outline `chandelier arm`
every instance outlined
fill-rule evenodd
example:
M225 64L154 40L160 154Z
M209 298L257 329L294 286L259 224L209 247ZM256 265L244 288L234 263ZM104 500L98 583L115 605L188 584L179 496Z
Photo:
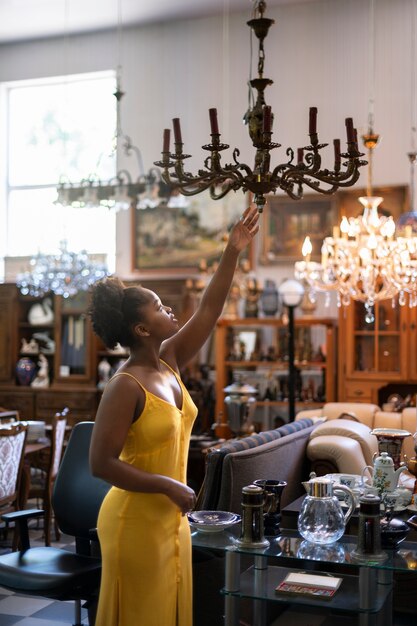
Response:
M210 196L213 200L217 200L222 198L226 196L229 192L233 190L233 184L229 184L223 189L221 193L216 193L215 190L215 186L210 187Z

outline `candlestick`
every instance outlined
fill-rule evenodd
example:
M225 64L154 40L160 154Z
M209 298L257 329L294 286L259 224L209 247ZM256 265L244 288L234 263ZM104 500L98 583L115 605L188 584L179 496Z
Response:
M170 148L170 129L164 129L163 134L163 152L169 152Z
M271 107L267 105L266 104L263 108L263 132L271 132Z
M217 117L217 109L215 108L210 108L209 111L210 122L211 130L211 134L219 134L218 122Z
M346 118L345 122L346 128L347 138L347 142L351 143L355 141L355 136L354 132L353 119L351 118Z
M334 139L333 142L334 146L335 166L335 167L340 166L341 160L340 141L340 139Z
M174 138L175 143L182 143L182 139L180 123L180 119L178 118L174 118L173 120Z
M318 133L317 132L317 107L310 107L309 112L309 133L310 135Z

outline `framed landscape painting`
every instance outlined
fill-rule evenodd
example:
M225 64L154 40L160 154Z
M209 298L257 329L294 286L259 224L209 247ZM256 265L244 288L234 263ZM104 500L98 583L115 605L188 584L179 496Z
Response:
M301 248L306 235L310 236L313 247L312 260L319 260L323 238L332 233L332 227L337 221L337 204L334 196L324 196L320 194L306 195L301 201L295 201L286 196L272 196L268 197L261 224L261 249L259 261L263 265L284 264L294 262L302 258Z
M143 273L181 273L193 271L197 272L202 262L209 266L219 259L224 248L228 233L233 224L240 218L250 198L240 191L235 193L231 192L221 200L212 200L208 192L189 197L180 195L171 197L167 204L163 202L153 208L132 208L133 230L133 270Z

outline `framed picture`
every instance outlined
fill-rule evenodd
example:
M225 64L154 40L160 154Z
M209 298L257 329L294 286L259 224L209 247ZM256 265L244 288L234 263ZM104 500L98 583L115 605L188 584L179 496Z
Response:
M337 205L335 197L317 194L313 195L306 195L301 201L295 201L285 196L268 196L261 227L261 248L259 261L261 265L287 264L302 259L301 249L305 236L309 234L313 247L312 260L320 260L321 245L324 237L331 234L333 225L337 222Z
M203 264L209 267L219 259L224 248L227 234L231 227L240 217L250 201L249 195L241 192L231 192L220 200L212 200L208 191L194 196L172 196L168 202L162 202L154 208L132 208L133 234L133 258L132 269L142 274L153 273L176 274L198 272L199 267ZM252 265L250 249L246 255Z
M392 216L396 222L400 215L409 210L408 186L393 186L387 187L383 187L374 187L372 190L372 196L381 196L383 199L378 208L378 211L381 215ZM367 195L367 190L363 188L359 189L355 188L347 191L340 191L337 193L338 215L338 224L343 216L350 217L357 217L363 213L363 207L357 198Z

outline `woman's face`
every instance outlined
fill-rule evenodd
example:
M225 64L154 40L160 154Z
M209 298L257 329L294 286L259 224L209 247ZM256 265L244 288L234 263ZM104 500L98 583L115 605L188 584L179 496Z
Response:
M178 321L170 307L163 305L157 294L150 290L142 288L148 297L149 302L141 308L142 324L149 332L151 336L163 340L175 334L179 327Z

